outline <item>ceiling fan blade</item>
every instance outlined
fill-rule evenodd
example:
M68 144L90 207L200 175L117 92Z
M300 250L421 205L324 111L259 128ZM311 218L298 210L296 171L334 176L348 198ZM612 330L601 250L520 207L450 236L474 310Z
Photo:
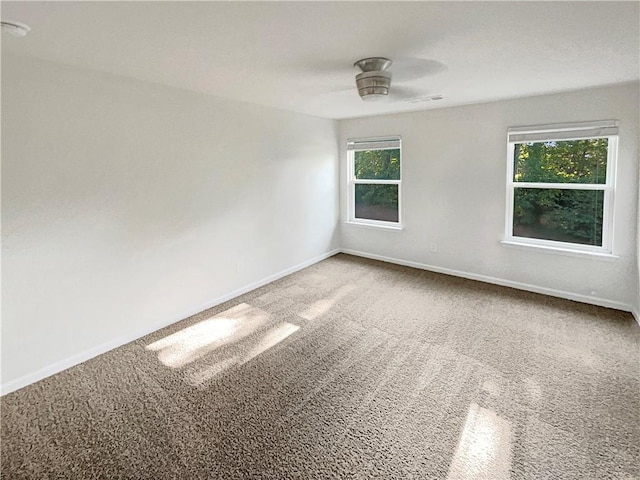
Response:
M424 90L420 90L415 88L396 86L392 83L390 88L388 97L390 101L395 102L402 101L423 96L426 94Z
M357 87L356 89L355 82L351 87L345 82L338 85L329 86L331 85L323 86L319 85L308 91L312 92L315 95L321 95L338 93L345 92L357 92Z
M406 57L395 60L391 67L389 69L392 75L393 81L398 82L406 82L415 80L444 71L446 68L442 63L432 60L414 57Z

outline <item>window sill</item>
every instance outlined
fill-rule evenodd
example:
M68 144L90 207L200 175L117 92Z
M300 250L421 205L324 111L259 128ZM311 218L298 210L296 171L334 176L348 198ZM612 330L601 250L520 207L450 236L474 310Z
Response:
M351 221L345 221L344 223L351 226L370 228L377 229L395 231L401 231L405 228L401 226L385 225Z
M500 242L503 246L510 248L533 251L548 253L567 256L586 258L608 261L614 261L620 258L618 256L610 253L583 251L570 249L566 248L537 245L508 240L504 240Z

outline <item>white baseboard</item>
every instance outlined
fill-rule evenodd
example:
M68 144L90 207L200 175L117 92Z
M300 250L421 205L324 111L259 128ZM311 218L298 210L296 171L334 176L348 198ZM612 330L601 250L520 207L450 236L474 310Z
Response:
M518 282L472 273L466 272L410 261L347 249L341 249L342 254L343 253L386 262L454 276L498 285L542 294L615 309L634 313L633 312L631 305L606 299L594 297ZM637 312L634 315L638 321Z
M330 257L340 252L340 248L331 251L257 281L193 308L186 312L177 319L162 322L150 328L109 341L88 350L84 351L23 376L0 385L0 396L5 395L50 376L72 367L113 349L139 339L149 334L196 314L237 297Z
M637 309L639 308L633 308L632 306L631 312L639 326L640 326L640 310Z

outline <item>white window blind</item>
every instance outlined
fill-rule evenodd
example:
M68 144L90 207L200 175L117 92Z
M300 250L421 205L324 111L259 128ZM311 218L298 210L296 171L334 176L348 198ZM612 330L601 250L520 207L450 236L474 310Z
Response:
M509 128L508 133L508 142L513 143L541 142L553 140L573 140L595 138L613 136L618 134L617 120L607 120L606 121L577 123L571 124L549 125Z
M347 142L347 150L372 150L395 149L400 148L400 137L384 137L386 138L357 140L351 140Z

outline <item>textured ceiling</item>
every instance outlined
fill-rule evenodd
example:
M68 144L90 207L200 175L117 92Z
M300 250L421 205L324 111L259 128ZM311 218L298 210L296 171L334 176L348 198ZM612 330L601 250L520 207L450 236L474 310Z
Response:
M29 56L220 96L335 119L473 103L639 80L639 2L628 2L2 2L2 18L21 21L33 27L31 33L22 39L2 33L2 54ZM392 89L393 97L384 102L362 103L355 89L353 62L367 56L385 56L394 60ZM444 100L416 104L403 99L443 94Z

